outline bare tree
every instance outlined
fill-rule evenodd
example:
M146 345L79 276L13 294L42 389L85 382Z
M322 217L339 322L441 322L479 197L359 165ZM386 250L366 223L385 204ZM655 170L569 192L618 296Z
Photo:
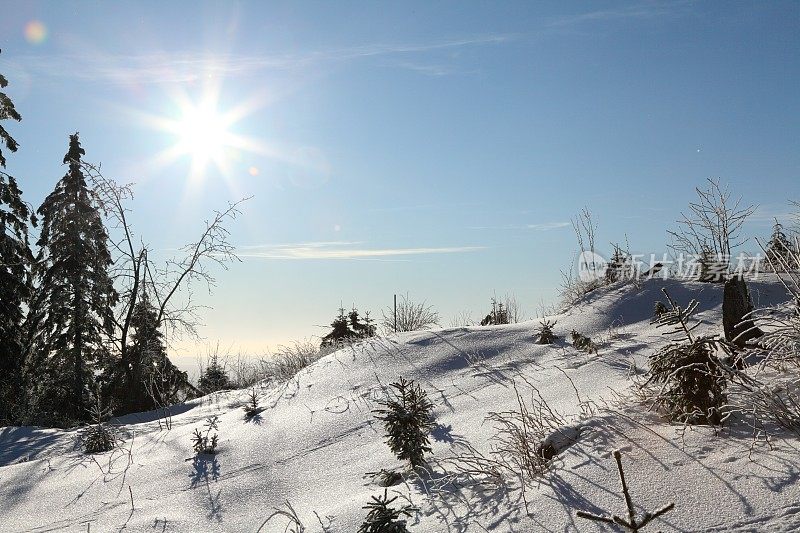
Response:
M590 252L593 256L596 252L595 245L595 239L596 231L598 226L594 221L588 207L584 207L576 217L571 220L576 236L581 253ZM596 272L592 272L594 273L596 278Z
M418 302L414 302L407 294L400 297L396 307L396 313L394 307L388 307L382 311L382 326L386 332L390 332L394 331L401 332L416 331L418 330L429 329L439 324L439 317L438 312L434 310L432 306L427 304L425 300Z
M114 253L113 280L121 297L113 318L116 331L110 341L119 355L119 370L123 373L127 386L149 387L147 383L133 384L134 370L140 361L131 361L131 326L137 302L145 293L155 304L158 328L163 328L168 343L170 333L197 336L196 328L199 322L197 314L200 308L192 301L192 289L197 282L203 283L210 291L216 283L209 266L216 265L226 269L229 262L239 260L230 241L226 223L236 218L240 213L239 207L247 198L230 204L223 210L214 212L197 240L180 248L180 255L158 266L151 260L148 246L135 236L128 218L129 209L125 206L133 197L131 185L120 185L103 175L99 166L81 163L92 185L93 193L104 211L111 227L110 246Z
M673 242L669 246L675 253L699 256L713 254L718 261L729 267L732 252L747 241L740 236L742 226L747 218L755 212L755 205L742 206L742 198L732 199L731 194L727 187L723 188L719 179L708 178L708 189L695 188L699 200L690 203L688 213L682 213L678 222L678 229L666 231Z
M514 294L506 294L503 299L503 302L508 319L508 322L514 324L523 320L523 310L521 304Z

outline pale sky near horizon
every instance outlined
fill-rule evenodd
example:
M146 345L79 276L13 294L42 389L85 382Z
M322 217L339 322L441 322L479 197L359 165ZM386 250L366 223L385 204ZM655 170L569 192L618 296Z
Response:
M210 212L238 199L252 196L229 229L243 261L217 273L218 285L210 296L200 288L201 303L214 307L203 313L202 342L179 342L175 355L193 356L207 341L238 352L260 353L277 344L324 333L340 304L379 314L397 292L426 300L440 311L444 325L463 310L478 318L487 312L491 295L516 294L529 317L556 296L561 269L570 268L576 246L569 221L585 204L595 213L602 250L628 237L633 252L665 252L666 232L706 177L718 177L760 209L747 228L750 234L768 236L773 216L787 220L787 198L800 199L800 3L794 2L88 2L0 1L0 68L23 122L3 124L20 143L20 151L9 156L8 171L18 177L27 201L37 207L60 177L69 134L79 130L88 161L101 164L107 177L136 184L132 218L137 234L163 255L196 237Z

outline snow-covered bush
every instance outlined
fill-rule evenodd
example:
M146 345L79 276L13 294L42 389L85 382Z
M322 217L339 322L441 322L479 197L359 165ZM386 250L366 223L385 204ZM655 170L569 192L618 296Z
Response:
M574 347L580 351L588 353L597 353L597 348L596 344L592 340L592 339L580 333L573 329L571 333L571 337L572 341Z
M406 506L396 509L390 506L398 497L389 498L386 488L382 496L371 496L372 500L363 508L369 510L365 520L359 528L357 533L410 533L406 526L406 521L400 518L404 516L410 518L416 509L412 506Z
M537 336L537 344L551 344L557 340L558 338L553 331L554 326L557 325L555 321L551 322L547 320L541 320L540 323L540 330Z
M192 438L193 450L197 455L206 454L215 454L218 443L218 435L216 432L211 436L211 430L218 430L218 416L208 417L204 426L205 430L204 432L199 429L195 429Z
M399 381L389 385L394 389L389 398L381 402L384 408L375 410L378 419L384 422L388 446L399 460L408 460L412 467L417 467L424 464L424 454L431 451L428 436L433 426L432 415L433 406L424 390L412 380L408 381L401 377Z
M791 298L792 302L779 308L758 310L753 315L754 320L765 333L759 342L767 350L767 356L764 362L779 368L789 365L800 366L800 273L795 265L800 265L800 239L795 237L793 246L783 254L767 254L768 263L771 269L778 273L778 277Z
M692 300L685 309L675 303L666 291L662 289L669 302L670 309L657 320L657 327L675 326L668 334L678 334L682 336L681 340L669 343L650 356L650 377L647 381L663 384L657 395L656 402L665 408L670 419L677 422L692 424L709 424L718 425L723 421L722 410L726 402L727 373L723 363L716 354L721 351L729 357L731 353L726 342L713 336L697 337L691 333L697 326L689 326L689 320L699 304L696 300Z

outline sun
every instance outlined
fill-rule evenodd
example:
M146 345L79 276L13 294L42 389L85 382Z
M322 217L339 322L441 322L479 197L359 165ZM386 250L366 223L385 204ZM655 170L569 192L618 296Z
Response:
M249 165L239 169L247 154L260 154L264 149L261 142L235 132L238 122L255 111L259 106L258 101L246 101L227 109L221 105L218 89L206 89L196 100L183 92L173 92L170 99L170 113L160 116L145 114L139 115L148 126L164 135L167 145L151 162L158 168L170 167L177 163L188 163L187 187L196 192L206 180L212 177L220 177L227 182L231 189L237 189L237 175L247 173Z
M226 151L236 146L235 137L230 133L229 129L233 121L221 113L210 103L204 103L198 106L188 105L181 110L181 116L173 125L171 129L175 137L175 151L180 155L187 155L191 157L192 165L199 170L204 170L210 162L220 167L224 167L225 163Z

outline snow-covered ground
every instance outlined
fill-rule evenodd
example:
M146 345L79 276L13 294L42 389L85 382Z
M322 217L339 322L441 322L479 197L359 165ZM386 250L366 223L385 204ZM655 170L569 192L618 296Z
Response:
M388 490L403 495L395 503L410 502L420 508L408 522L411 532L602 531L608 527L576 518L576 510L625 514L612 451L620 448L632 497L642 513L674 500L675 508L646 529L657 531L800 531L800 453L796 436L773 434L772 449L754 443L746 428L736 426L716 432L706 427L678 428L630 398L631 373L643 373L652 350L666 339L649 321L663 285L677 302L699 299L700 331L721 332L721 285L650 279L640 290L629 285L595 291L582 303L555 318L556 345L536 345L537 321L505 326L452 328L398 335L335 352L300 373L291 383L260 390L262 414L246 422L241 408L248 391L222 392L173 408L172 430L163 429L151 414L131 415L118 422L126 438L120 450L88 457L74 447L76 432L33 428L0 428L0 531L152 531L157 532L256 531L274 511L289 502L308 531L356 532L366 513L362 506L384 490L366 473L402 468L384 442L382 426L372 412L388 384L400 376L420 382L436 406L430 474L421 480L413 475ZM486 415L518 408L514 385L526 398L530 390L523 377L535 385L553 409L570 419L580 410L570 379L584 400L595 402L597 414L585 421L578 441L557 456L548 474L526 488L527 511L519 489L495 490L467 484L434 490L448 466L444 460L460 452L465 442L487 453L495 430ZM211 415L219 415L220 446L216 456L194 458L190 436ZM756 306L785 301L785 290L773 280L749 283ZM597 355L577 352L567 338L574 327L600 344ZM287 521L277 515L261 531L284 531Z

